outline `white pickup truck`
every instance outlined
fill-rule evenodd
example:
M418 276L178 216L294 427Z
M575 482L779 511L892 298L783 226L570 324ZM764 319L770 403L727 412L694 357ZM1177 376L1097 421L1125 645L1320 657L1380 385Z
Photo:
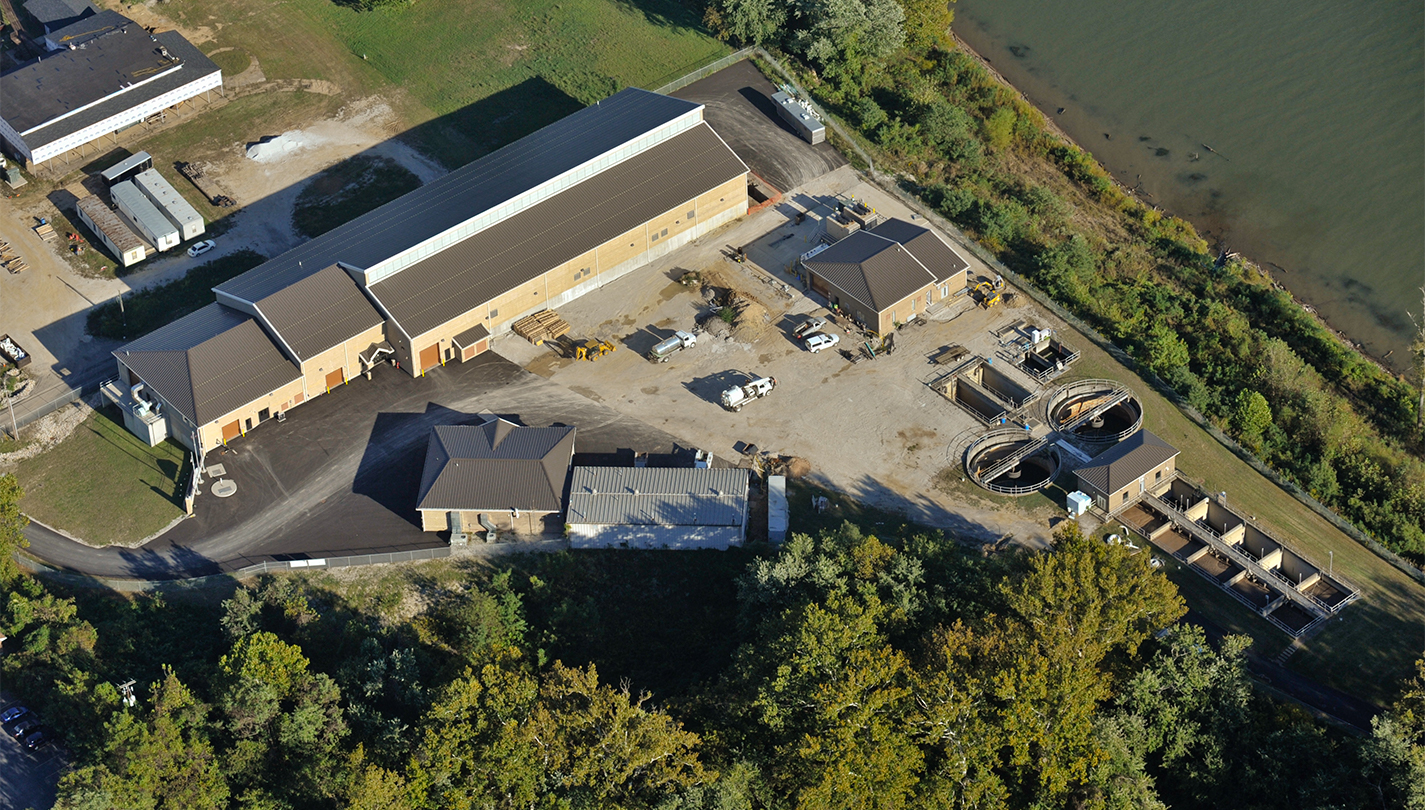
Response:
M739 411L749 401L769 395L776 386L776 378L765 377L751 380L750 382L727 389L721 395L721 402L724 407L735 412Z

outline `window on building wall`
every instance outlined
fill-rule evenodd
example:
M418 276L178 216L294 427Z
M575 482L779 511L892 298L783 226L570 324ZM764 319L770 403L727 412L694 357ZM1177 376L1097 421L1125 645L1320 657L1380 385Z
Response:
M1155 474L1155 481L1160 481L1163 474L1163 470L1158 470Z
M660 236L660 235L656 232L652 234L650 242L655 242L659 240Z
M666 237L668 234L668 228L663 228L660 234L661 237Z
M493 319L499 315L499 311L496 307L496 309L491 309L490 312L489 317Z
M686 219L694 219L696 215L696 210L689 210L686 215Z

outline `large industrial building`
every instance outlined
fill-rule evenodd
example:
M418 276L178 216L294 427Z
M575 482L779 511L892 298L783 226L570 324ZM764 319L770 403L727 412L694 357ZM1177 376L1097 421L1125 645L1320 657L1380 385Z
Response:
M630 88L544 128L216 287L217 303L115 351L123 386L146 384L140 395L169 415L170 435L201 453L361 373L388 353L401 369L417 377L441 363L472 359L521 316L571 301L747 213L747 168L703 119L703 105ZM183 408L204 386L223 390L219 406Z
M0 139L11 156L33 167L78 149L81 156L91 142L109 137L156 114L223 86L220 69L175 31L152 34L137 23L111 10L81 16L70 25L48 30L44 40L50 53L0 76ZM53 13L62 16L62 7ZM81 9L75 15L88 14Z

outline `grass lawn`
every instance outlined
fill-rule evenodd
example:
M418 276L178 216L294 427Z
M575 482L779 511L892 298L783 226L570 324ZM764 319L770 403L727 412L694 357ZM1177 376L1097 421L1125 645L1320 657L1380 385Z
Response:
M1092 343L1081 339L1082 357L1073 368L1071 379L1099 377L1122 380L1134 388L1143 401L1146 427L1181 451L1177 464L1183 473L1204 482L1209 491L1226 490L1230 502L1324 567L1334 552L1333 570L1361 590L1361 598L1306 643L1287 663L1290 668L1331 686L1381 704L1393 700L1402 679L1413 673L1413 662L1420 657L1425 620L1425 588L1338 529L1248 466L1138 377ZM1273 655L1287 643L1286 636L1189 570L1173 576L1190 605L1225 628L1253 636L1263 654Z
M389 158L358 155L321 172L302 190L295 203L293 220L296 230L309 238L314 238L403 195L419 187L421 182L414 174Z
M255 56L268 80L319 79L337 84L345 101L380 92L415 130L408 137L452 169L626 86L656 87L730 51L706 33L693 6L674 0L644 0L637 4L606 0L436 0L360 13L327 0L170 0L160 11L189 29L209 28L214 39L199 46L207 53L230 47L238 50L217 54L231 67L246 63L229 53Z
M147 334L157 328L198 310L214 301L212 288L262 263L266 258L250 249L244 249L195 267L182 278L133 293L124 299L122 312L118 301L108 301L91 309L87 317L86 329L90 335L123 340Z
M178 482L186 462L186 449L171 440L151 449L125 429L115 408L105 408L80 425L67 439L40 456L19 462L16 474L25 492L20 509L36 520L97 545L133 542L156 533L184 513Z

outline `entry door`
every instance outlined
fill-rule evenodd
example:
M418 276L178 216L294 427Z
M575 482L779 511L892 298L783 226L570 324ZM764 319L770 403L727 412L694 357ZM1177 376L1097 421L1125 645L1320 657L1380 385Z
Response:
M241 435L240 421L235 420L222 428L222 440L225 444Z
M325 380L325 384L328 391L335 387L339 386L345 382L344 373L344 369L338 369L327 374Z
M440 357L438 343L420 351L419 358L419 365L422 372L431 368L439 364Z

